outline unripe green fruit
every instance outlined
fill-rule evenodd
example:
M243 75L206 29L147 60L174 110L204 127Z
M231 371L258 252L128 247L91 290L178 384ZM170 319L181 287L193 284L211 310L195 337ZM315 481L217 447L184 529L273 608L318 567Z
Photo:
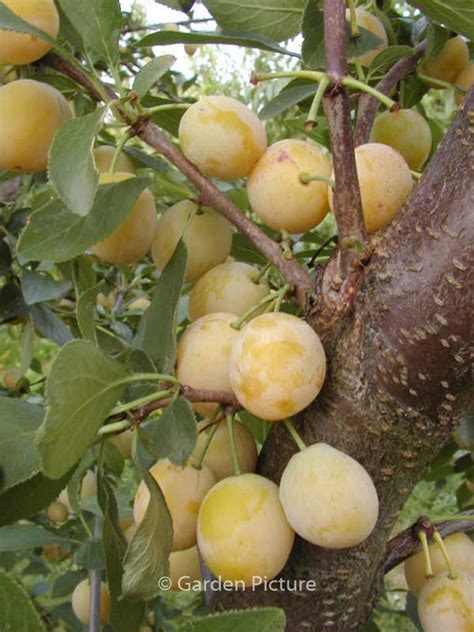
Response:
M207 176L213 176L223 179L234 179L247 175L266 148L267 142L265 130L259 118L238 100L224 96L210 96L201 98L187 110L181 119L179 127L179 139L184 155Z
M67 521L69 516L69 510L66 505L59 501L55 501L48 506L47 511L47 515L49 520L53 523L57 524L61 524Z
M472 632L474 628L474 578L464 573L457 573L456 579L450 579L446 573L441 573L429 580L422 589L418 602L418 613L424 632Z
M59 91L49 85L28 79L23 79L7 84L0 88L0 168L20 173L26 173L42 171L47 167L49 149L55 134L65 121L71 118L72 114L66 100Z
M458 86L464 89L468 92L471 87L474 83L474 63L470 63L462 70L453 83ZM454 94L455 98L456 105L460 106L464 99L463 95L456 91Z
M186 330L180 339L178 344L176 362L176 376L180 383L196 389L216 390L220 391L231 392L231 387L229 377L229 361L232 345L240 333L230 325L235 322L234 314L216 313L204 316L191 324ZM210 403L199 403L192 405L196 411L205 416L211 415L215 408L216 404Z
M149 471L150 475L155 479L162 492L171 515L174 533L173 540L173 551L186 549L196 545L196 526L198 513L201 502L208 491L216 482L215 474L205 465L199 471L189 463L183 468L174 465L166 458L156 463ZM150 498L150 494L144 481L142 481L136 493L133 510L134 514L134 519L137 524L143 519Z
M145 189L141 192L126 219L106 239L91 247L91 251L101 259L109 263L121 265L137 263L149 250L157 229L157 219L154 199L149 190ZM133 177L128 173L101 173L99 179L99 184L116 183Z
M23 65L31 63L43 57L51 48L51 44L38 37L7 30L0 30L0 64ZM45 32L53 38L57 36L59 29L59 16L53 0L3 0L3 4L10 10L26 22Z
M421 65L421 69L422 73L429 77L451 83L455 83L455 80L468 64L469 60L469 50L467 45L463 38L459 35L448 40L441 51L435 56L424 60ZM436 85L428 82L429 86L434 89L442 89L442 87Z
M417 170L422 166L430 154L432 143L432 135L430 126L420 114L414 110L408 108L393 112L385 111L376 118L369 141L388 145L400 153L409 165L410 169Z
M271 145L260 158L249 175L247 189L250 205L258 217L268 226L276 230L286 230L291 233L298 233L308 231L320 223L326 215L329 207L327 197L328 185L324 182L314 181L304 184L298 179L302 175L329 177L331 170L331 166L319 149L315 146L305 141L294 139L286 139Z
M184 200L170 207L160 218L152 245L152 255L156 266L162 270L172 256L179 240L183 238L187 248L188 255L186 273L186 281L193 283L209 270L224 261L230 253L232 245L232 232L230 224L220 215L208 207L198 207L196 203L189 200ZM195 214L190 222L189 218Z
M241 581L250 586L255 578L272 579L282 570L290 554L294 539L294 533L287 521L278 497L278 488L274 483L259 475L249 473L224 479L212 488L203 501L199 513L197 534L199 550L207 566L216 577L232 581Z
M326 370L326 360L323 347L318 336L308 324L295 316L283 313L268 313L257 317L248 323L242 330L233 345L229 363L230 385L242 406L255 415L269 421L282 420L299 412L311 403L318 394L324 382Z
M474 576L474 544L466 534L462 533L458 533L447 537L444 541L450 560L454 569L461 571ZM425 564L423 552L420 551L405 561L404 566L405 577L410 591L416 597L418 597L423 587L427 584L429 580L425 578ZM432 568L435 575L449 571L448 570L445 559L438 544L434 543L429 546L430 557Z
M88 579L85 579L77 585L72 594L72 609L77 618L84 624L88 624L90 620L90 583ZM110 608L110 595L106 584L102 582L100 592L100 622L103 626L108 620Z
M218 480L234 475L234 465L230 445L230 439L226 421L222 421L215 432L207 449L203 462L215 473ZM235 446L242 474L247 473L255 472L257 460L257 451L255 441L250 431L242 424L238 422L234 422L233 427ZM195 458L198 458L206 441L208 435L212 430L212 426L209 426L207 421L204 421L199 424L199 436L197 444L193 454ZM203 428L207 428L206 430L202 431Z
M320 547L337 549L355 546L367 538L374 528L377 521L379 504L376 490L371 478L363 467L355 460L346 454L324 443L317 443L294 455L288 463L283 473L280 484L280 499L288 521L297 534L306 540Z
M197 547L195 546L188 549L171 553L169 560L170 566L170 571L169 575L172 582L172 590L186 590L192 587L193 582L202 581L202 576L198 551Z
M110 172L111 165L115 154L116 148L109 145L102 145L97 147L93 151L93 155L96 168L100 173L106 173ZM135 174L135 169L133 163L125 153L121 152L116 163L116 172Z
M188 308L189 318L193 321L209 313L224 312L240 316L271 292L266 279L260 279L256 284L253 280L260 272L252 266L241 262L233 261L220 264L210 270L197 281L190 294Z
M356 23L358 27L364 28L372 33L383 41L377 48L369 51L361 55L357 58L352 58L348 60L351 64L359 61L362 66L369 67L374 59L382 50L388 46L388 38L384 27L379 18L365 10L360 8L356 8ZM350 10L346 8L346 20L350 21L351 17Z
M7 391L12 392L16 390L22 377L21 372L17 369L9 369L4 372L2 377L4 386Z
M401 209L413 187L413 182L408 164L399 153L387 145L376 143L369 143L358 146L355 151L355 157L363 210L364 221L367 232L373 233L390 223ZM329 188L329 203L333 210L333 193Z

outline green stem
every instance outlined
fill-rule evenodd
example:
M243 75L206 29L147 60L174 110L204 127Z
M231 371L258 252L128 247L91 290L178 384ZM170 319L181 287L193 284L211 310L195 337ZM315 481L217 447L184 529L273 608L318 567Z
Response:
M123 134L123 135L115 150L113 158L111 163L110 170L111 173L115 173L118 160L123 149L125 145L130 138L128 131Z
M302 173L304 174L300 174L299 179L302 184L307 184L310 182L315 181L322 182L326 183L329 187L334 188L335 186L335 181L329 177L323 176L313 175Z
M271 263L267 263L256 275L251 278L251 280L254 284L258 285L260 281L265 275L271 267Z
M420 540L422 547L425 565L425 573L424 577L426 578L433 577L434 574L432 569L428 543L427 536L425 531L420 531L418 534L418 539Z
M129 377L124 380L125 383L130 383L138 381L150 381L152 382L157 381L168 382L172 384L178 384L178 380L173 376L164 374L154 373L138 373Z
M160 400L174 395L176 389L169 389L154 393L121 405L117 406L111 411L110 416L118 415L131 410L142 407L150 402Z
M98 434L101 436L114 433L119 433L130 428L130 423L125 420L120 421L105 425L99 429Z
M410 172L413 178L418 181L419 180L421 179L422 175L422 174L416 171L412 170L410 170Z
M267 304L272 302L278 300L280 293L284 296L289 290L290 286L286 284L276 292L269 294L256 304L250 308L239 318L231 324L232 328L239 330L244 323L257 311L262 307Z
M230 448L232 456L234 467L234 471L236 476L242 475L241 468L238 455L235 441L234 428L234 415L231 413L227 413L226 416L227 427L229 436Z
M184 104L180 103L173 104L164 104L145 109L146 114L152 114L158 112L170 110L183 109L187 109L193 104L189 103Z
M362 65L359 60L360 59L356 59L354 62L357 74L358 80L361 81L365 83L366 78L364 72Z
M316 123L318 114L323 96L326 90L330 83L329 77L324 76L320 81L312 103L305 123L305 127L308 126L312 127Z
M418 70L417 73L418 78L428 85L434 86L445 89L445 88L449 89L453 88L462 95L466 95L466 90L454 84L449 83L449 82L434 78L426 75Z
M194 467L198 470L202 468L202 464L208 449L213 438L218 428L219 423L213 423L209 431L206 436L206 439L203 445L198 457L195 462Z
M474 524L474 516L472 515L467 515L457 514L459 515L442 517L438 519L441 522L446 522L450 521L457 522L473 522Z
M266 73L260 73L262 74L253 73L252 78L252 82L256 83L263 81L272 80L276 78L285 78L304 79L308 79L313 81L320 82L324 78L328 76L324 73L319 71L280 71L282 72Z
M292 422L288 419L283 421L286 428L300 451L303 451L307 449L307 447L303 440L298 433L295 428Z
M457 578L457 574L454 570L448 553L444 542L439 532L435 531L433 535L433 538L440 548L448 569L448 575L449 579L453 580Z
M341 84L345 87L350 88L364 92L366 92L380 101L389 109L396 108L398 104L393 100L379 91L367 84L352 77L346 76L341 80Z
M357 24L356 19L355 0L348 0L349 8L350 8L351 28L351 38L356 39L360 37L360 32Z

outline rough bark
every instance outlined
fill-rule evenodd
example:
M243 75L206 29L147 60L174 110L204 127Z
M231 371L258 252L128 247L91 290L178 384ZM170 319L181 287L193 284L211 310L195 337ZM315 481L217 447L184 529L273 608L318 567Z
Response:
M373 256L365 271L349 280L339 292L330 279L336 267L331 261L318 279L319 297L306 316L323 338L329 361L329 372L324 388L317 400L297 421L297 427L307 443L323 441L347 452L363 464L373 478L380 498L380 516L374 533L360 546L343 550L324 550L298 539L282 576L287 579L314 579L319 589L315 592L250 592L213 595L215 608L279 605L286 610L288 630L341 631L359 629L369 616L377 600L381 586L386 543L402 505L428 465L447 442L463 411L472 403L472 378L470 358L473 349L471 316L474 290L469 270L473 262L474 224L472 220L474 92L472 88L463 107L398 219L373 241ZM275 425L260 459L259 470L277 482L295 447L284 428Z

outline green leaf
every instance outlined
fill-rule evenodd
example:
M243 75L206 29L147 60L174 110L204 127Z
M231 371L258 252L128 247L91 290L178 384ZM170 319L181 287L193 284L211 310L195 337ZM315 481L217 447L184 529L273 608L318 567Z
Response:
M82 293L77 301L76 310L77 322L82 336L94 343L97 344L97 339L95 325L96 303L96 298L104 286L104 282L103 281Z
M144 152L134 147L128 147L126 146L123 151L136 163L138 163L139 166L151 168L155 171L166 173L169 169L169 165L163 160L151 155Z
M26 372L30 367L32 363L34 357L34 353L35 333L32 325L29 320L23 328L21 339L21 355L20 374L24 376Z
M34 212L30 218L30 222L21 234L18 246L18 252L25 260L45 260L53 262L65 261L81 254L88 248L106 238L127 218L137 198L149 183L148 178L131 178L120 182L99 186L92 209L87 216L81 217L66 209L61 201L55 200Z
M371 63L369 70L369 77L381 72L390 67L402 58L408 58L414 56L414 49L408 46L400 46L391 46L384 49L378 53Z
M469 410L471 411L467 411L462 419L460 424L454 435L454 438L459 447L466 450L474 450L474 409Z
M241 47L252 48L274 52L295 57L300 57L295 53L291 52L282 47L276 42L268 37L254 33L248 32L230 31L226 28L226 32L195 32L191 33L167 31L157 31L146 36L133 45L136 47L145 47L161 45L168 45L177 43L192 44L208 44L233 45Z
M259 112L259 117L263 120L271 119L275 117L291 107L299 103L309 97L315 94L318 88L318 84L314 81L313 83L301 85L282 90L279 94L268 102L266 104Z
M41 527L32 525L12 525L0 527L0 552L21 550L26 549L30 549L50 544L67 544L70 542L58 532L49 531Z
M110 63L114 63L118 60L119 46L119 38L122 25L122 18L119 0L80 0L59 0L59 4L72 25L82 37L85 46Z
M99 178L99 174L95 167L92 152L94 141L103 119L106 110L103 106L95 112L79 118L74 118L66 121L58 131L55 136L49 152L48 167L49 179L61 199L70 211L81 216L87 215L92 208Z
M104 516L102 538L105 554L107 578L111 601L109 621L115 632L126 632L137 629L143 617L144 609L144 603L127 603L121 599L123 568L122 562L127 548L127 544L119 524L117 505L112 488L105 478L100 478L99 483L99 501Z
M104 551L102 541L98 539L92 539L84 542L82 544L77 550L74 557L76 563L78 567L87 569L88 570L103 570L105 567Z
M158 80L162 76L169 70L176 60L176 58L171 55L164 55L157 58L153 59L140 69L134 80L132 90L138 95L138 99L141 100L145 96Z
M17 399L0 397L0 489L4 491L34 476L40 469L39 457L33 441L38 428L41 424L44 416L44 409Z
M30 305L44 301L55 300L63 297L71 289L72 285L70 282L56 281L49 276L45 274L24 270L22 274L21 281L23 295L27 304Z
M250 630L258 630L258 632L276 632L285 630L286 618L283 610L278 608L260 608L258 609L252 609L233 611L229 611L200 618L194 618L192 624L193 632L247 632Z
M0 28L4 30L8 30L35 36L46 41L56 48L56 41L48 34L37 28L31 24L23 20L9 9L2 1L0 4Z
M10 578L4 571L0 569L0 629L6 632L10 631L15 632L47 632L47 629L36 610L34 605L28 594L21 584Z
M244 3L227 0L203 0L203 3L222 29L234 31L244 31L250 33L256 33L271 38L276 41L286 40L298 34L300 30L302 15L307 0L248 0Z
M8 245L5 241L0 240L0 276L7 274L10 270L12 261L11 251Z
M134 346L143 350L149 355L156 364L158 372L166 373L172 370L174 366L176 351L176 317L178 304L186 270L187 253L185 244L180 239L173 255L163 271L156 285L150 306L145 312L140 321Z
M197 423L191 406L188 401L182 398L178 398L165 410L159 419L152 422L147 426L143 433L145 435L144 446L156 459L167 458L177 465L184 466L193 452L197 442Z
M465 36L470 39L474 39L474 3L470 0L408 0L408 4L421 10L424 15L433 21L444 26L448 29Z
M38 473L30 479L13 487L6 492L0 495L0 525L10 524L22 519L29 518L33 516L45 508L56 499L59 494L66 486L73 471L72 469L60 479L54 480L45 477L42 473Z
M173 539L173 530L171 517L161 490L156 482L139 463L143 478L150 492L150 500L143 519L140 523L127 549L123 563L122 591L124 598L133 600L146 601L154 598L160 592L159 579L164 576L169 576L169 560Z
M25 316L28 312L28 307L25 302L21 290L14 281L10 281L3 286L0 290L0 325L14 319L20 316Z
M98 348L85 340L75 340L64 346L58 354L51 368L46 387L46 393L48 405L46 416L38 434L38 446L45 474L52 478L59 478L78 461L94 440L101 425L121 396L130 375L121 365L108 357Z
M72 340L73 336L70 330L59 317L54 314L49 308L44 305L38 304L40 305L33 305L30 310L32 319L36 329L40 335L49 339L61 346Z
M449 32L445 29L433 23L429 23L427 29L426 33L427 37L427 46L424 54L428 57L433 57L440 53L447 41L449 36Z

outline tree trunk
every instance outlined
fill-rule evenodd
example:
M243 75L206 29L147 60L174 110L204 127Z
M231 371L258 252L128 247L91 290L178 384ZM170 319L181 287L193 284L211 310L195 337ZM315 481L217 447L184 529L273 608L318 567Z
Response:
M376 485L380 502L380 513L376 529L366 541L357 547L341 550L320 549L298 538L282 578L315 581L317 588L314 592L250 592L220 593L210 597L216 609L273 605L285 608L289 630L342 631L360 629L377 602L383 578L383 559L387 540L405 500L429 464L446 444L461 415L472 402L472 377L470 359L472 348L473 277L471 272L474 231L472 204L474 197L473 164L474 89L470 89L465 104L398 219L374 241L371 261L362 273L356 271L342 286L334 283L333 270L338 268L332 260L318 279L315 298L306 317L323 339L329 360L329 373L322 393L308 410L295 422L306 443L323 441L352 455L368 470ZM260 472L278 482L287 461L296 448L284 428L276 423L259 461Z

